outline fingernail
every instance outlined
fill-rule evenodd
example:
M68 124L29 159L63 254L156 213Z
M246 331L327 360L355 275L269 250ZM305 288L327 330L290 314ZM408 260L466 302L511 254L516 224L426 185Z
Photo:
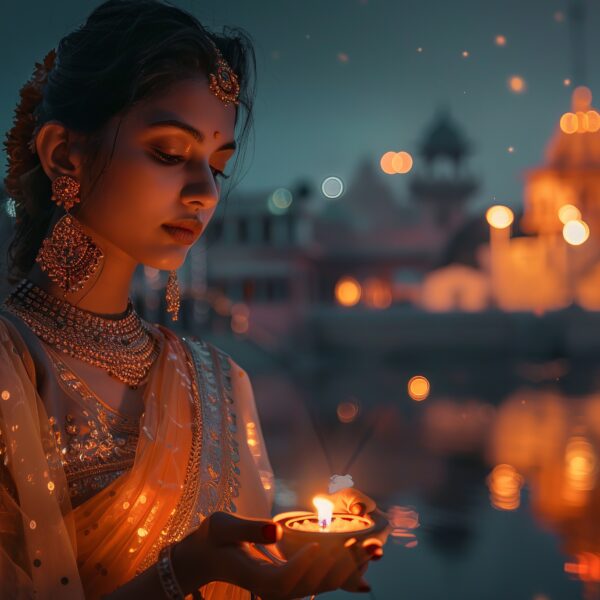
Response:
M277 540L277 525L274 523L267 523L262 528L262 534L264 539L266 543L275 543Z
M365 504L361 502L357 502L351 506L351 513L356 515L363 516L366 512L366 506Z
M371 587L368 585L362 584L358 587L358 591L361 592L369 592L371 591Z

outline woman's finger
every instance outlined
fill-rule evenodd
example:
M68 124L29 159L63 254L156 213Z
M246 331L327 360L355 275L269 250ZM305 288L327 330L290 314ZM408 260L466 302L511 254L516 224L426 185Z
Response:
M208 534L211 542L218 546L234 544L238 544L242 542L251 542L265 544L269 544L274 543L281 538L282 532L280 525L269 520L251 519L241 518L228 513L218 511L212 514L208 518Z
M263 570L260 586L263 592L258 595L267 597L271 596L282 597L297 597L292 594L300 582L313 565L319 553L319 545L315 543L301 548L297 553L293 555L289 561L282 565L272 565L267 569Z

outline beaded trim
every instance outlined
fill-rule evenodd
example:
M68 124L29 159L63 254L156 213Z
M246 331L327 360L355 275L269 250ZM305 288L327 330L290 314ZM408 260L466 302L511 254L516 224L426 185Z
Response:
M137 568L136 574L140 573L152 565L157 559L160 549L166 545L171 544L182 539L187 532L200 485L200 457L202 449L202 434L203 422L201 400L197 384L197 380L201 378L200 374L195 372L194 366L186 351L186 361L188 370L191 374L192 404L191 445L181 497L161 533ZM209 370L208 364L205 369Z
M171 554L172 545L167 545L160 551L156 566L158 576L163 590L168 600L184 600L184 594L178 582L172 565Z
M178 504L163 531L138 568L137 573L142 572L156 561L160 548L180 540L192 529L199 525L204 516L219 510L233 512L237 510L234 500L239 494L239 447L234 435L237 429L234 411L229 358L227 354L204 341L190 338L182 338L186 352L188 366L192 376L192 400L194 411L192 426L192 446L187 466L184 487Z
M201 471L201 487L194 513L193 527L199 525L204 516L220 510L235 513L237 509L234 500L239 494L239 446L233 435L237 432L236 416L233 407L234 402L232 394L229 357L226 353L208 343L193 341L188 343L197 372L204 372L204 377L200 378L204 429L203 430L203 447ZM213 368L209 369L202 368L207 364L212 364Z

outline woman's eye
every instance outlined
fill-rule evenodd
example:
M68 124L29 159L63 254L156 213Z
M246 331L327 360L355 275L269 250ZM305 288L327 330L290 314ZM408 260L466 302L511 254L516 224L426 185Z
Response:
M177 164L183 161L185 157L178 155L172 155L161 151L153 147L152 152L159 160L168 164Z
M152 149L152 154L157 157L159 161L172 165L177 164L185 160L185 156L175 155L169 154L155 148ZM225 175L224 172L211 166L211 171L214 177L221 177L222 179L226 179L230 177L229 175Z
M231 176L225 174L224 172L217 169L213 167L211 167L211 171L212 171L214 176L216 177L218 176L222 178L223 179L227 179Z

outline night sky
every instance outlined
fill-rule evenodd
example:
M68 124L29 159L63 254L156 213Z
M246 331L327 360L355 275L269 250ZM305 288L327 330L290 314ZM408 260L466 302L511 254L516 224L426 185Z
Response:
M475 202L481 207L497 201L517 206L522 202L521 179L524 170L539 164L547 141L563 112L569 109L571 88L564 85L565 78L574 78L566 0L239 0L184 1L174 3L192 11L212 30L228 24L244 28L255 40L258 60L258 87L254 152L250 149L241 190L272 189L306 178L318 186L324 177L336 174L348 184L358 163L366 158L378 166L379 157L388 150L416 152L419 139L439 108L447 107L475 146L470 166L482 185ZM19 88L30 75L34 64L100 2L76 0L6 2L1 10L0 31L2 82L0 97L0 127L3 133L9 128ZM586 46L587 82L593 92L600 89L600 71L593 60L600 52L600 3L587 0ZM406 195L406 176L382 176L400 198ZM524 77L527 88L521 95L510 91L506 80L513 75ZM496 35L506 36L506 46L495 45Z

